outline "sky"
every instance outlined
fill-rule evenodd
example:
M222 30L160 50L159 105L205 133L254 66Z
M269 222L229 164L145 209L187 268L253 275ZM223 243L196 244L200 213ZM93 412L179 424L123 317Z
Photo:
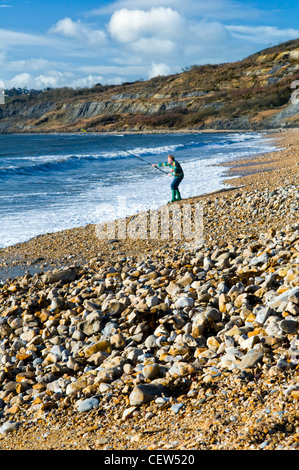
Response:
M34 0L0 0L0 87L38 89L62 87L80 88L91 87L97 83L109 85L140 80L147 80L159 75L167 75L179 73L194 65L212 64L237 61L263 49L299 37L299 2L292 0L105 0L55 0L48 1Z

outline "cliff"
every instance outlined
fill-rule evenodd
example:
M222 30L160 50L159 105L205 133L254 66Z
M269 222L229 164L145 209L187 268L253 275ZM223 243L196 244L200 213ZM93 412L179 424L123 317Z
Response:
M77 132L83 127L93 131L135 131L191 129L198 130L210 129L219 130L253 130L272 129L284 127L297 127L299 123L299 95L296 99L296 86L299 79L299 38L262 51L252 55L241 61L216 65L193 66L178 74L167 76L160 76L147 81L138 81L117 86L103 86L99 84L92 88L75 90L67 88L55 89L9 97L4 105L0 105L0 133L32 132Z

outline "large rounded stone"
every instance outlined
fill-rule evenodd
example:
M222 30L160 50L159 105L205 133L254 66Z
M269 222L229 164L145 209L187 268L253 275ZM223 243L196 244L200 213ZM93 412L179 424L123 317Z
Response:
M141 404L154 400L157 396L161 396L162 393L164 389L164 387L160 385L150 384L141 384L135 386L129 397L129 401L131 406L141 405Z

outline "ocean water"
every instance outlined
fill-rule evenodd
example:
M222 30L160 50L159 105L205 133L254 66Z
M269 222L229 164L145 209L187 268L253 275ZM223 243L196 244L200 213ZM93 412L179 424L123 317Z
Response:
M158 208L169 200L171 177L151 166L152 163L167 161L167 155L171 152L182 165L185 176L180 188L183 198L204 194L224 188L223 182L226 169L220 164L232 161L237 158L250 156L272 151L276 149L263 133L214 133L136 134L114 135L82 132L77 134L0 135L0 248L26 241L38 235L86 225L98 223L134 214L142 210Z

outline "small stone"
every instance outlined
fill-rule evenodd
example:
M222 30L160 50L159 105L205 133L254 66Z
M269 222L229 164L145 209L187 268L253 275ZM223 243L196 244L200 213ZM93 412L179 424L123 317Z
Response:
M101 352L109 352L111 348L111 344L110 341L103 339L104 340L100 340L90 345L85 347L82 351L82 355L83 355L86 357L88 357L100 351Z
M295 289L291 295L289 295L288 300L293 303L297 305L299 305L299 289Z
M260 343L260 338L256 335L254 335L250 337L241 342L240 347L243 350L247 351L252 350L255 345L259 343Z
M86 316L84 321L80 323L80 329L85 335L90 336L100 332L102 328L103 324L102 323L102 315L97 311L93 311Z
M73 282L76 277L77 272L73 269L66 269L58 270L56 269L52 271L49 271L43 275L42 279L45 284L49 284L54 283L61 281L68 282Z
M71 446L74 437L74 447L141 448L188 449L203 448L226 449L233 443L239 448L297 448L299 440L295 417L299 396L298 372L299 356L299 224L295 222L298 199L297 185L288 184L283 172L273 171L270 178L273 191L265 186L266 172L253 190L251 185L203 196L206 240L197 246L170 240L160 242L144 240L111 240L107 243L92 238L89 227L45 238L50 253L67 247L61 258L67 260L71 249L77 269L66 268L0 282L0 401L3 447L15 445L3 436L18 428L3 421L23 417L38 440L35 445L58 447ZM287 434L263 419L282 417L294 428ZM44 422L48 417L61 432L41 434L40 419ZM4 250L0 268L4 267L16 248ZM31 446L32 442L25 442L27 434L18 432L17 439L22 447ZM40 250L39 238L29 243L28 263L33 249ZM86 230L88 237L78 243L75 239ZM82 266L76 258L77 253L88 261ZM49 442L38 441L47 435ZM181 433L181 426L186 427L187 433ZM98 254L91 254L95 246Z
M186 272L184 276L176 281L177 283L178 284L185 287L189 285L191 285L195 278L194 274L190 273L191 272Z
M142 375L143 373L144 377L150 380L154 379L158 374L160 370L160 368L158 364L156 363L152 363L154 364L148 364L144 366L142 370Z
M285 311L289 313L294 316L297 316L299 313L299 303L298 305L295 303L289 301L285 308Z
M104 445L108 443L109 441L109 439L105 437L101 437L95 441L95 444L98 445Z
M140 282L144 282L157 278L157 273L155 271L151 271L151 272L144 274L142 274L139 278Z
M262 351L258 349L251 349L246 355L242 357L241 361L238 367L243 370L248 368L252 368L256 366L262 359L264 355L263 351Z
M192 307L194 304L194 299L189 297L180 297L175 303L175 307L180 308L188 307Z
M208 338L206 342L208 348L215 351L218 349L221 343L215 336L212 336Z
M256 315L255 320L258 323L262 325L263 325L269 316L273 314L273 310L271 308L267 307L260 307L253 311L253 313Z
M111 336L110 339L111 346L115 347L117 349L121 349L125 348L126 344L126 341L124 337L121 333L116 333L116 334Z
M144 342L145 347L148 349L154 348L158 345L156 343L157 337L158 336L153 335L149 335Z
M219 310L221 313L225 313L226 311L226 304L229 303L229 296L224 293L221 293L219 296L218 302L219 304Z
M179 292L181 291L181 287L176 283L172 281L171 281L167 287L166 288L166 292L172 296L173 296Z
M285 277L285 281L289 282L294 281L297 279L298 281L298 274L299 270L293 269L289 269Z
M50 311L56 311L54 310L58 309L62 308L64 304L64 300L58 297L57 297L53 299L52 300L50 307Z
M169 375L175 377L183 377L194 374L196 371L195 365L182 362L177 362L169 369L168 374Z
M98 399L94 398L88 398L84 400L77 402L77 408L79 412L86 412L91 410L92 409L96 408L99 404L99 403Z
M131 406L135 406L138 405L154 400L154 398L162 394L164 389L164 387L160 385L148 384L142 384L135 386L129 397L129 401Z
M289 289L277 296L273 299L269 301L268 306L272 308L277 308L283 302L288 302L290 298L294 298L291 296L297 296L299 292L299 286Z
M276 366L278 370L283 372L290 368L290 365L287 360L281 358L281 359L278 360Z
M260 449L264 449L269 443L269 441L265 440L267 441L262 442L260 445Z
M221 320L221 315L220 311L214 308L210 308L206 310L205 315L205 319L208 321L213 322L217 322Z
M170 409L176 414L182 409L184 405L181 403L176 404L172 405Z
M299 325L298 321L285 319L281 321L280 320L279 327L284 333L289 334L293 334L297 332Z
M0 434L6 435L11 432L17 431L21 423L17 422L7 421L0 427Z
M163 396L159 397L155 399L155 403L159 405L160 406L162 406L170 403L170 398L168 397L161 397Z
M260 255L251 259L250 264L255 266L264 264L268 262L268 257L267 253L264 253Z
M151 296L153 297L149 297L146 299L146 303L149 308L151 308L159 304L160 302L160 301L158 297L159 296Z
M103 312L107 313L112 316L117 316L121 314L125 309L126 308L124 304L120 302L114 301L112 301L107 305L105 309L103 309Z
M122 415L122 419L124 420L132 416L134 411L138 408L136 406L132 406L132 407L125 409Z
M66 395L72 395L77 393L87 386L87 381L85 380L78 380L76 381L71 383L67 385L66 390Z
M105 393L111 390L111 388L112 388L110 384L106 383L100 383L99 387L99 391L102 393Z

